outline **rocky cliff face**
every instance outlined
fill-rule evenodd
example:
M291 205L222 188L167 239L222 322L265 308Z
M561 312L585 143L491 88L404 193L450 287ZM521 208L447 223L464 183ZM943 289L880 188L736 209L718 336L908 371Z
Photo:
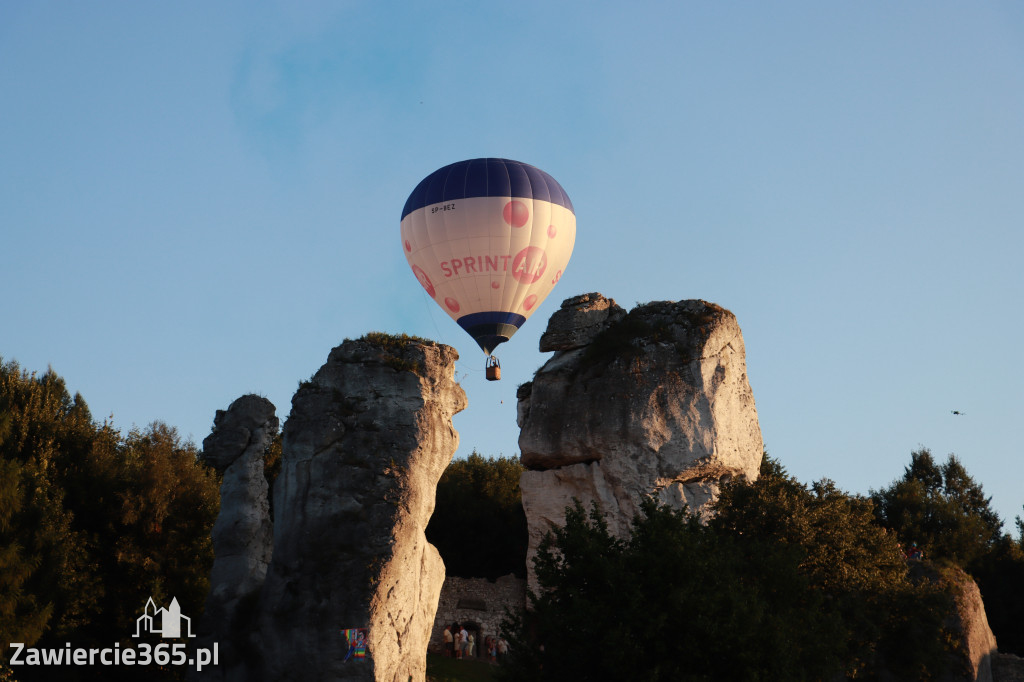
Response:
M937 682L1000 682L1013 680L1012 661L999 657L996 639L989 625L984 605L978 585L966 572L956 566L939 566L930 562L910 561L909 566L909 579L915 583L933 583L952 597L953 605L945 624L951 637L948 651L947 670L937 678ZM877 678L883 682L901 682L904 678L883 667L876 671ZM1002 664L1007 664L1004 670Z
M946 581L952 582L956 608L952 621L952 628L960 637L958 649L967 669L966 679L972 682L993 682L992 658L998 653L997 641L990 628L979 588L972 578L960 569L949 568L945 570Z
M437 550L427 543L424 532L434 506L436 484L458 446L458 435L450 420L467 405L464 391L454 382L455 349L444 345L404 341L372 334L364 340L347 341L332 351L326 364L294 395L292 411L284 427L282 468L275 485L274 551L261 598L261 633L269 679L324 679L402 682L425 679L426 650L445 570ZM342 629L367 628L369 653L365 662L346 659Z
M734 314L705 301L655 302L640 306L627 313L612 300L595 293L567 299L552 317L541 341L541 350L556 352L518 392L521 460L527 468L520 481L530 536L527 564L533 589L532 562L539 542L553 524L564 525L564 511L575 496L587 506L595 500L607 515L611 531L623 537L644 496L653 495L664 503L702 513L723 482L739 475L755 480L762 457L763 444L753 397L747 378L743 339Z
M274 405L264 398L247 394L232 402L227 411L217 410L212 433L203 442L203 460L222 474L220 513L212 530L212 539L215 557L210 579L210 589L198 631L199 647L210 648L215 641L218 645L222 670L237 669L239 662L250 656L256 634L250 623L251 609L262 587L272 551L272 525L269 513L267 481L264 474L264 454L277 432L279 424Z
M368 680L393 682L425 679L426 650L444 576L444 566L435 548L426 542L424 531L433 511L436 484L459 444L451 417L466 407L466 395L454 380L455 349L428 341L372 333L333 349L326 364L296 392L283 434L281 470L275 482L272 555L259 566L254 557L251 572L234 571L248 598L230 619L223 612L211 626L214 642L245 630L245 652L206 670L199 678L225 680ZM266 495L254 483L242 497L223 490L218 528L233 518L260 518L258 537L270 529L260 515L266 511ZM350 657L343 630L364 629L368 644L365 658ZM231 437L218 421L217 438L235 444L245 440L240 433ZM256 463L250 463L246 476L255 479ZM253 555L262 543L252 540ZM259 479L263 476L260 450Z

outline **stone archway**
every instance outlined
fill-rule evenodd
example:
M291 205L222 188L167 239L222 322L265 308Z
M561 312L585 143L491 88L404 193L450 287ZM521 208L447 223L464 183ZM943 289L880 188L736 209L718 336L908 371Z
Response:
M467 631L472 638L473 646L473 651L471 655L467 654L466 658L476 660L482 657L481 653L483 630L479 622L472 620L466 620L461 623L463 628Z

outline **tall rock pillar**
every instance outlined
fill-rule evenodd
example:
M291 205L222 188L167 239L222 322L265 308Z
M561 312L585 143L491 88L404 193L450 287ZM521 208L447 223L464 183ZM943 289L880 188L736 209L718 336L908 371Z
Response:
M432 342L370 333L361 340L348 340L331 351L328 361L295 394L283 434L282 467L274 486L274 549L261 596L259 620L266 680L366 680L398 682L425 680L426 650L444 576L444 565L436 549L425 540L425 529L433 510L437 482L459 445L451 418L467 405L465 393L454 380L455 349ZM367 646L365 657L350 653L343 631L365 630Z
M521 478L522 498L529 526L528 573L531 589L537 589L532 563L539 543L553 525L564 525L566 508L577 497L587 507L595 500L606 515L611 532L625 537L643 498L654 495L660 502L706 515L708 502L715 499L721 484L737 475L756 480L764 448L753 396L747 377L743 337L734 315L719 306L699 300L647 303L627 313L613 301L595 292L567 299L552 317L540 343L540 350L556 352L518 392L519 445L525 470Z
M222 474L220 511L211 533L215 558L210 577L210 588L199 630L198 647L210 648L217 642L220 666L208 668L205 679L248 681L252 673L247 667L258 647L257 634L252 622L257 601L271 557L272 531L268 500L268 486L264 471L265 454L279 427L274 405L261 396L245 395L234 401L226 411L217 410L212 433L203 442L202 459Z

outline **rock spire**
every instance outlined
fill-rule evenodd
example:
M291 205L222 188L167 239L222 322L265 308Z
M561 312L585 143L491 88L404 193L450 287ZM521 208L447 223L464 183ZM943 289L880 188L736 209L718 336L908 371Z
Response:
M527 564L533 590L532 561L540 541L553 524L564 525L564 510L577 497L587 506L595 500L607 516L611 532L624 537L643 497L652 495L664 503L704 514L723 482L738 476L756 479L764 448L753 396L747 376L743 338L734 314L718 306L701 300L647 303L627 312L602 294L590 293L565 300L541 338L540 350L556 352L518 392L521 460L528 470L520 478L530 537Z

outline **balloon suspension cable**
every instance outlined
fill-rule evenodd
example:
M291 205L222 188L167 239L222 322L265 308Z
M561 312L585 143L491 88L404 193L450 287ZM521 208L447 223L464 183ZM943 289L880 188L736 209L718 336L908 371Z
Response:
M433 305L426 305L425 307L429 314L430 319L437 335L435 339L439 342L441 342L441 332L434 316ZM421 289L421 294L425 303L434 303L427 295L425 291Z
M432 305L424 305L427 311L431 322L436 332L436 336L434 340L441 342L442 337L442 333L437 323L434 311ZM480 370L466 361L458 360L456 365L461 368L464 374L471 372L478 375L482 371L486 372L486 370ZM432 299L427 295L425 291L420 291L424 303L433 303Z

